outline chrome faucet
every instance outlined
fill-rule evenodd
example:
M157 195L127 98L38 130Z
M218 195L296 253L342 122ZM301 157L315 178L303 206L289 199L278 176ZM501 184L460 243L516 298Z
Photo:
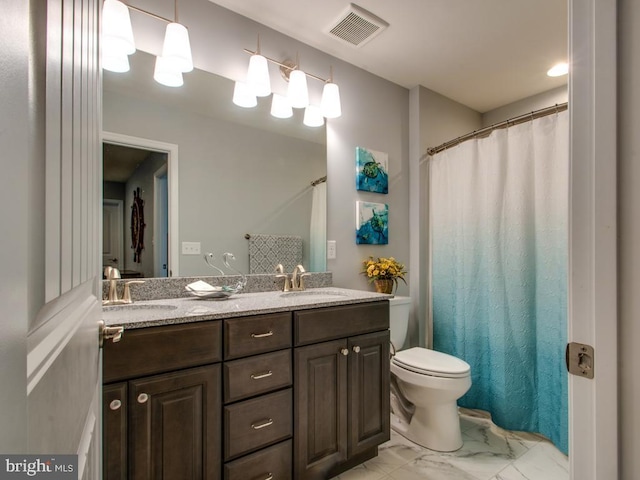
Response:
M107 266L104 270L104 274L105 278L109 281L109 287L107 296L107 300L103 300L103 305L119 303L120 301L118 297L117 286L116 280L121 278L120 272L116 267Z

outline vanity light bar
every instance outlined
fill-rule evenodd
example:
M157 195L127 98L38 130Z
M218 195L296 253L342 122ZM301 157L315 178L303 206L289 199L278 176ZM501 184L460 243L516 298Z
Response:
M263 56L266 60L279 66L284 75L288 80L288 73L284 74L285 71L290 72L298 69L298 64L290 61L281 62L266 56L261 53L257 51L252 51L245 48L244 52L250 55L254 55L258 54ZM326 79L312 74L305 71L304 73L309 77L313 78L320 81L324 83L332 83L332 78Z

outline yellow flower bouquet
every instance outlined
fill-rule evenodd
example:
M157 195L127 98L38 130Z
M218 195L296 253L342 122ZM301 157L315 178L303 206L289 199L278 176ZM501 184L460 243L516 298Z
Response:
M397 261L392 257L387 258L383 257L374 258L371 255L368 259L363 261L363 265L361 273L368 277L370 283L375 283L377 291L381 293L392 293L394 286L397 290L398 279L402 280L406 285L405 274L406 274L405 265Z

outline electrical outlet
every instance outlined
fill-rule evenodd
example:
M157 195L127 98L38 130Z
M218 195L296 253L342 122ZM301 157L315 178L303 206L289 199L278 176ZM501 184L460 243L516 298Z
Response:
M185 255L199 255L201 252L201 243L199 242L182 242L182 254Z
M337 250L336 241L334 240L328 240L327 243L327 259L336 259L337 254Z

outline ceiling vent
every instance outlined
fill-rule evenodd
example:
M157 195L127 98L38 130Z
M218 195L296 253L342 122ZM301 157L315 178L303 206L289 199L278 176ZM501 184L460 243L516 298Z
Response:
M373 14L354 4L350 4L346 12L333 24L326 30L329 35L353 46L360 47L365 44L378 35L390 25L388 23Z

